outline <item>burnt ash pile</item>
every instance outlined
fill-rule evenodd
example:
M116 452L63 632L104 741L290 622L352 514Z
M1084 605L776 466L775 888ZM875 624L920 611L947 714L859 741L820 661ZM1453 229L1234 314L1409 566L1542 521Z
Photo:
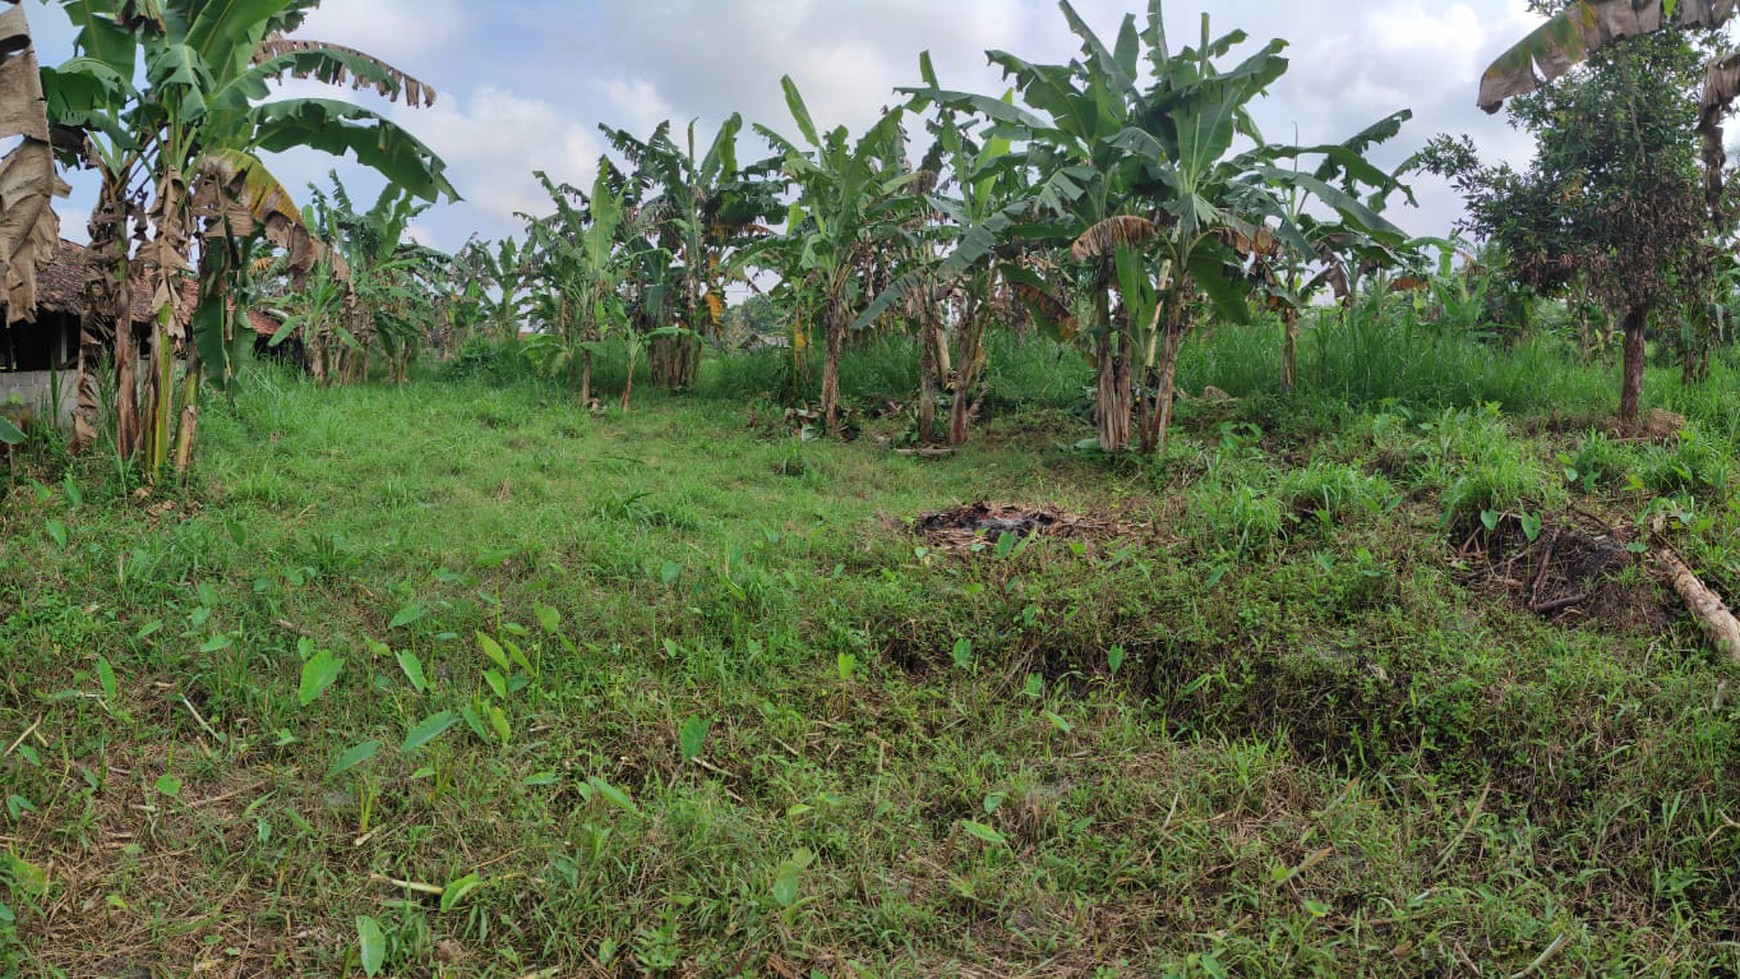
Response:
M976 544L997 541L1006 533L1022 538L1037 536L1064 539L1096 539L1111 536L1116 529L1110 522L1069 514L1051 507L1033 508L995 504L982 501L920 515L913 523L913 531L930 545L955 549L967 549Z

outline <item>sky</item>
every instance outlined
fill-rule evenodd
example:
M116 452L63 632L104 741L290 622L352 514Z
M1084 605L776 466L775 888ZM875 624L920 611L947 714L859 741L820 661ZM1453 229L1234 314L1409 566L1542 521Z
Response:
M426 211L412 231L421 241L448 251L475 234L491 240L523 230L518 214L547 211L547 198L531 173L541 169L558 181L587 186L606 147L599 123L645 135L668 118L681 130L696 119L702 148L731 111L795 137L778 80L792 75L819 126L862 130L898 98L893 88L918 83L918 53L929 49L944 87L1001 94L1007 86L983 54L993 48L1046 64L1067 61L1080 47L1052 0L417 0L326 0L298 36L344 44L377 55L438 89L434 108L414 109L388 103L374 95L292 81L286 92L348 98L387 114L442 155L464 200ZM1438 133L1468 133L1488 160L1526 161L1530 139L1473 105L1483 67L1540 21L1519 0L1173 0L1164 9L1173 48L1196 42L1205 8L1215 36L1241 28L1257 43L1285 37L1290 68L1254 110L1269 141L1338 142L1398 109L1411 108L1415 117L1375 157L1393 167ZM300 199L335 166L359 201L372 200L381 182L360 167L312 152L292 152L270 159L274 172ZM1393 207L1387 216L1417 235L1448 235L1462 208L1449 186L1423 176L1413 181L1419 208ZM73 34L58 4L27 3L41 60L50 65L71 56ZM1109 43L1126 13L1147 11L1137 0L1075 0L1076 9ZM61 208L64 234L81 240L95 184L74 177L75 195ZM738 145L741 160L761 159L767 145L747 127Z

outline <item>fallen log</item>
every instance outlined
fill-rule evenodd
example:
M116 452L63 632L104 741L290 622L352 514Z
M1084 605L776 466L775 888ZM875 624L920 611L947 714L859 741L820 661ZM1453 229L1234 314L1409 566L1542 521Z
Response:
M1707 637L1717 650L1740 662L1740 623L1719 596L1701 581L1675 550L1658 541L1654 549L1656 561L1670 578L1673 587L1691 613L1699 622Z

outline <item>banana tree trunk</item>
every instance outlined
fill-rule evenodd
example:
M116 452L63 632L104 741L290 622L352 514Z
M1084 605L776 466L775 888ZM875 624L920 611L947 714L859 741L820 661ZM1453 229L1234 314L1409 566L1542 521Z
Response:
M831 435L838 435L840 430L840 405L841 397L839 372L847 325L846 315L838 299L829 302L825 317L825 343L821 395L821 407L827 429Z
M938 327L935 312L927 303L918 313L921 323L921 362L920 366L921 386L918 415L919 443L926 446L935 442L939 388L938 351Z
M187 369L182 382L181 415L174 450L174 467L177 475L184 475L191 464L201 398L201 365L196 345L189 343Z
M174 344L168 320L174 317L173 306L166 305L160 308L153 321L151 359L148 377L145 414L146 418L143 447L147 477L154 482L160 475L169 455L171 444L171 429L174 417Z
M1168 433L1176 391L1176 372L1182 338L1186 328L1186 299L1192 292L1188 278L1182 276L1173 286L1164 304L1162 315L1163 332L1160 356L1150 376L1149 387L1153 401L1147 406L1140 438L1143 453L1153 453L1163 447Z
M1096 422L1100 450L1107 452L1120 452L1128 446L1131 433L1132 409L1131 358L1133 346L1126 332L1113 323L1110 308L1109 284L1111 279L1111 266L1109 261L1102 260L1101 270L1094 284L1096 324L1101 330L1096 347L1097 373L1096 396Z
M636 341L631 340L629 344L625 384L620 398L619 407L621 411L627 412L630 407L635 372L638 365L638 346Z
M1284 329L1282 370L1280 385L1282 391L1290 393L1296 389L1298 378L1298 349L1301 332L1300 323L1300 311L1288 305L1282 312L1283 328Z
M112 359L119 363L115 344L122 330L116 327L125 320L117 313L126 307L116 299L124 281L117 278L117 272L125 263L125 202L118 202L114 178L104 173L103 186L96 209L90 212L90 244L85 251L90 268L84 291L85 306L78 327L78 406L73 415L73 450L84 453L97 439L97 426L103 418L103 385L99 371Z
M974 395L983 372L984 358L983 339L987 317L983 308L973 308L962 324L959 365L954 374L953 398L951 406L948 444L953 447L963 446L967 440L969 420L976 411L977 405Z

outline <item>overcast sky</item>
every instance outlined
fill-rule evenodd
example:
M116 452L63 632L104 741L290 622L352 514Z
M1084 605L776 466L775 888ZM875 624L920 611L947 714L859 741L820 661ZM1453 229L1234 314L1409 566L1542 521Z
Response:
M795 136L779 85L781 74L793 75L819 126L866 127L895 97L893 87L917 83L917 53L929 48L944 86L1000 94L1005 86L983 56L986 49L1004 49L1029 60L1055 62L1072 57L1079 45L1051 0L408 0L328 0L299 33L374 53L438 88L440 99L432 110L385 105L370 93L339 95L381 108L443 155L464 201L425 213L415 232L437 248L456 249L474 232L491 239L521 230L515 211L543 211L546 198L530 173L536 168L581 186L590 180L604 146L600 122L646 135L660 120L699 120L702 141L731 111ZM1526 159L1529 140L1473 106L1483 66L1537 23L1521 0L1170 0L1165 10L1173 48L1196 41L1205 7L1216 35L1241 27L1256 41L1287 38L1291 68L1258 107L1257 118L1270 141L1326 142L1345 138L1391 112L1411 107L1416 117L1379 156L1393 166L1437 132L1469 133L1489 159ZM1420 208L1392 210L1391 218L1416 234L1446 234L1461 208L1449 189L1424 179L1415 182ZM58 5L30 4L41 60L53 64L71 55L72 33ZM291 153L272 161L279 178L298 196L333 165L317 153ZM1110 42L1127 10L1147 8L1134 0L1075 0L1078 11ZM75 195L63 210L67 235L80 239L93 192L88 181L76 181ZM361 199L370 200L380 184L352 164L338 169ZM758 159L767 146L746 129L739 156ZM294 89L328 95L310 82Z

